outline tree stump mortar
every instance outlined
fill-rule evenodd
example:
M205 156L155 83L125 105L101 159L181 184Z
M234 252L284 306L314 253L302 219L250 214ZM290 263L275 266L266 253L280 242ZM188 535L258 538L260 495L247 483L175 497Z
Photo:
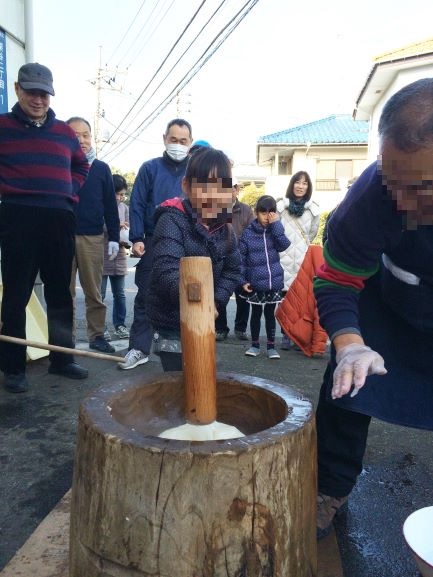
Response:
M165 373L155 378L140 377L140 382L126 382L101 388L84 401L80 407L71 509L70 577L313 577L317 575L316 517L316 439L314 416L311 402L288 386L238 374L218 373L217 378L217 404L218 420L237 427L248 436L240 439L198 442L161 439L157 435L164 430L184 423L184 389L181 373Z

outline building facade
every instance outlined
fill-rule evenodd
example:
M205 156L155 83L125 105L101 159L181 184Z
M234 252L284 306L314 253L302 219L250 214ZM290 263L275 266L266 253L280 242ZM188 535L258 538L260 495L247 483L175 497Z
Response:
M291 176L300 170L306 170L312 179L314 200L319 203L322 210L327 211L335 207L344 197L349 183L361 173L367 164L367 154L369 123L365 121L356 121L349 115L333 115L326 118L292 128L276 133L260 137L256 144L256 163L262 167L267 167L266 192L278 198L284 196Z
M1 0L0 21L0 113L9 111L16 101L14 86L18 70L25 62L29 62L33 60L33 9L32 0Z

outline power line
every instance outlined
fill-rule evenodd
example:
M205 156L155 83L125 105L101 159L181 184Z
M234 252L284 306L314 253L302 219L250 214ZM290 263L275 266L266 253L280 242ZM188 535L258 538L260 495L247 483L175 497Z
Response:
M131 44L129 48L122 57L119 63L125 59L132 49L136 43L138 39L142 40L140 47L136 50L132 57L130 62L127 66L128 70L130 68L143 49L148 43L151 39L157 30L162 21L165 17L174 4L175 0L172 0L163 13L159 19L151 29L145 34L143 40L142 33L145 27L145 26L142 27L137 35ZM154 7L146 23L150 26L150 22L157 6L159 5L159 1ZM165 3L160 6L160 10L155 16L155 20L164 9L165 4L167 4L167 0Z
M111 56L108 60L109 61L113 59L114 55L125 39L136 20L136 19L144 6L146 0L143 0L141 5L139 9L133 18L129 26L121 39L118 44L113 51L112 55Z
M141 122L129 138L124 140L105 154L104 158L116 152L120 154L154 121L173 100L178 92L184 88L195 76L221 46L232 33L255 6L259 0L248 0L238 12L220 31L193 66L189 70L177 84L159 106L155 107L153 111ZM205 57L206 54L219 37L234 21L240 15L236 23L230 28L222 39L218 43L212 51Z
M203 0L198 8L182 32L175 42L162 62L148 83L138 97L132 106L124 117L119 124L117 129L113 133L110 138L107 142L109 142L123 123L124 123L135 107L156 76L162 68L175 48L198 14L206 2L208 0Z
M185 55L190 49L200 36L202 34L221 8L225 4L226 0L222 0L220 4L217 8L212 14L199 33L195 37L181 55L164 77L148 98L142 105L140 109L136 112L135 116L131 119L125 129L126 130L132 123L137 117L146 105L150 102L151 98L155 95L158 90L167 79Z

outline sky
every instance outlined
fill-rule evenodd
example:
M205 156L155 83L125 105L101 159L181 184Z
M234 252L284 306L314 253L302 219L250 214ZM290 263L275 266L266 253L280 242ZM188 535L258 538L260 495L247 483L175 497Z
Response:
M184 30L204 0L78 0L60 3L56 0L33 0L34 22L34 60L46 65L53 71L56 95L50 102L58 118L65 119L71 116L84 116L93 126L97 101L104 116L99 122L100 134L112 142L100 145L99 158L124 171L136 171L144 160L163 154L162 134L168 121L180 114L192 124L194 138L206 140L227 152L236 164L255 161L255 144L258 137L324 118L332 114L351 114L358 96L372 67L374 56L432 37L433 4L431 0L364 0L357 2L346 0L259 0L251 10L173 101L161 112L161 105L194 67L218 33L247 2L243 0L206 0L189 27ZM101 90L96 90L100 57L102 71Z

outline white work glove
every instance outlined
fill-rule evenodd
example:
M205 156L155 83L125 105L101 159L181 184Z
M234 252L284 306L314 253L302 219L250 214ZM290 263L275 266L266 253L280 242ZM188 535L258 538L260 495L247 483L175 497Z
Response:
M367 376L374 374L383 375L387 373L384 365L384 361L383 357L369 347L358 343L353 343L343 347L337 352L336 357L337 366L336 366L333 377L333 386L331 395L333 399L339 398L345 395L354 387L350 397L355 396L364 385Z
M119 250L119 243L114 241L110 241L108 244L108 256L110 261L115 259L117 257Z

